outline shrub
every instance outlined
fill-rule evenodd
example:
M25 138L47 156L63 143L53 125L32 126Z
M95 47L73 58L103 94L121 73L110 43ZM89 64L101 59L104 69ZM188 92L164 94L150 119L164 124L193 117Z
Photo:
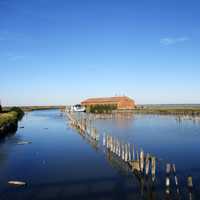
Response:
M20 120L21 120L24 115L24 112L21 108L17 107L12 107L10 110L11 113L13 111L17 113L17 119Z
M5 113L0 116L0 127L3 125L10 123L16 123L18 119L18 113L14 111L10 111L12 112Z
M87 112L95 113L99 114L106 113L111 113L112 111L117 109L117 105L111 105L105 104L103 105L93 105L89 106L86 108Z

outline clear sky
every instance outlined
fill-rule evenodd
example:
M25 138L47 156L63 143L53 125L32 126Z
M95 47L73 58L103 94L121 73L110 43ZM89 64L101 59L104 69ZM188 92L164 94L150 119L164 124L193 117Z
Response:
M194 0L0 0L0 99L4 105L40 105L77 103L81 100L90 97L125 95L132 97L140 104L149 103L200 103L200 0Z

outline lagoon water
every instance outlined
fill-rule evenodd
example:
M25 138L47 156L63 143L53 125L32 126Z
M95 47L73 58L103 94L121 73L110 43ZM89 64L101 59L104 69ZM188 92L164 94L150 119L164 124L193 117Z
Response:
M102 145L88 140L70 127L66 119L59 110L48 110L44 111L34 111L26 114L21 122L19 123L19 127L24 126L24 128L18 128L17 132L0 140L0 199L10 200L13 199L32 199L36 200L43 199L109 199L164 199L164 175L158 171L159 181L150 191L147 189L142 190L141 183L136 176L126 170L126 166L114 157L106 152ZM193 199L199 199L200 181L200 161L199 157L200 131L200 122L191 120L182 120L173 116L145 115L136 115L129 119L100 119L95 121L95 126L101 135L105 132L113 135L121 140L135 145L138 149L142 148L145 152L149 152L153 154L165 163L176 163L177 173L180 182L182 199L188 199L186 184L186 178L189 174L193 176L195 187ZM28 186L22 187L13 187L7 184L10 180L26 181ZM31 141L31 144L17 145L21 141ZM165 167L161 165L161 172Z

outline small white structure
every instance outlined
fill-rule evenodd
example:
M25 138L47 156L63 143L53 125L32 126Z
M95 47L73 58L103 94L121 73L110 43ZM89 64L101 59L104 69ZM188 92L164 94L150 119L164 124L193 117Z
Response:
M85 107L80 105L81 104L78 104L71 106L71 111L74 112L85 112L86 108L85 110Z

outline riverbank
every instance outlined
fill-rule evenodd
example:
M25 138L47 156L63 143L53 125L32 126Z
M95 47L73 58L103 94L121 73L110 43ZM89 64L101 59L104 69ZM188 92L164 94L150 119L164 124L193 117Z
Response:
M169 115L185 115L196 116L200 116L200 106L198 105L170 105L159 105L155 106L138 106L135 110L134 108L133 113L140 114L152 114Z
M0 113L0 137L1 137L7 134L7 133L11 133L16 131L18 126L18 121L21 120L24 114L24 113L20 108L14 107L15 108L11 108L10 111L5 112L5 111L2 113Z
M43 110L58 109L63 109L66 107L61 105L60 105L58 106L21 106L20 108L25 112L29 112L37 110ZM3 110L8 111L10 108L11 107L4 107Z

